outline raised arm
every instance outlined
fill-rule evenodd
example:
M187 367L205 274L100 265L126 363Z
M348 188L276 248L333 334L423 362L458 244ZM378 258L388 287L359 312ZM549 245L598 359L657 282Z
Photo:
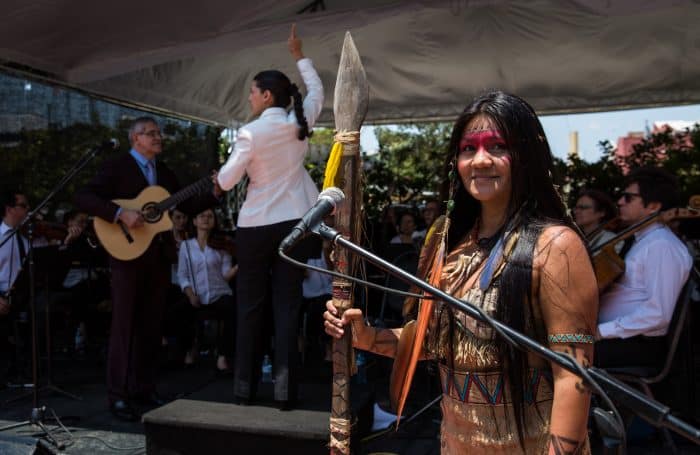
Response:
M571 355L582 365L589 366L593 361L593 340L598 309L598 292L595 277L587 250L579 236L569 228L551 227L545 230L538 240L534 266L534 294L539 300L551 349ZM590 392L583 387L579 377L553 364L554 393L550 427L550 454L577 453L586 441Z
M297 67L303 80L307 90L307 94L303 101L303 105L304 115L307 121L309 128L312 128L322 109L324 98L324 93L322 83L310 59L305 57L302 51L302 43L296 34L296 25L293 23L288 41L288 46L290 53L297 63Z

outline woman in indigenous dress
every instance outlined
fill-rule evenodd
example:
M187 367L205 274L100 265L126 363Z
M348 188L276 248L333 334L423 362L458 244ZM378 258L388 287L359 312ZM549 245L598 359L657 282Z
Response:
M598 308L598 291L586 245L571 220L552 180L552 156L541 125L533 109L521 98L498 91L484 94L471 103L458 118L453 129L447 160L448 214L436 222L423 251L418 272L423 278L438 270L439 288L479 307L488 314L559 352L566 352L585 366L592 362L593 338ZM512 347L487 326L438 301L431 311L423 357L438 362L443 390L441 444L443 454L588 453L587 422L590 395L577 376L545 360ZM365 326L360 309L348 309L340 320L330 301L324 314L326 333L340 338L348 325L352 326L354 347L395 358L402 329L383 329ZM433 261L436 243L445 245L444 260ZM416 303L408 300L403 311L409 316L416 314Z

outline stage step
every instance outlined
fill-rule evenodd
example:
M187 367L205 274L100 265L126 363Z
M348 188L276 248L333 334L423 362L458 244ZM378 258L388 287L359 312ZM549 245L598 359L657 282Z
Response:
M147 453L151 455L162 455L216 453L246 453L327 454L329 412L301 409L283 412L273 407L257 406L240 406L232 404L184 399L180 399L152 411L143 416L146 437Z

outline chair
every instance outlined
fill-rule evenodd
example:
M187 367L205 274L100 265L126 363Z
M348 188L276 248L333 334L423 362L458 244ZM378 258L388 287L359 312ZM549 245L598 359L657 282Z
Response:
M691 270L691 274L684 287L677 301L666 337L668 349L667 354L660 369L651 367L622 367L606 368L606 371L621 380L637 385L649 398L654 399L650 385L658 383L666 378L671 368L682 333L687 324L690 307L691 297L695 288L700 281L695 270ZM666 443L674 455L677 451L669 430L663 427L661 430Z
M377 325L386 326L400 326L403 306L405 298L406 297L384 291L380 312L377 321ZM419 256L418 252L413 248L395 257L391 262L398 267L407 272L413 274L417 272ZM407 291L410 287L408 283L390 274L388 274L384 284L385 287L402 291Z

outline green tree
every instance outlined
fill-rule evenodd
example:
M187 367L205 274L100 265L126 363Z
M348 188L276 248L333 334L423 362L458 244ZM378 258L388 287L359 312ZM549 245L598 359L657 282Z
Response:
M678 178L684 205L692 195L700 194L700 125L696 124L694 127L681 132L668 130L660 131L650 135L634 146L629 156L616 156L614 147L608 140L598 143L602 150L601 158L593 163L588 163L575 157L570 157L567 163L557 160L557 168L562 186L565 190L565 196L570 207L574 205L578 192L584 188L597 188L613 196L621 191L625 175L631 170L644 166L658 166L662 167Z
M598 189L612 196L618 192L623 179L622 169L614 154L614 148L610 142L606 140L598 143L602 153L598 161L589 163L576 156L570 156L566 162L555 158L555 167L557 171L556 181L562 188L563 196L569 207L573 207L580 192L584 189Z
M410 204L420 203L426 193L433 194L437 193L441 182L451 129L451 125L447 123L404 124L396 127L380 127L375 129L379 146L378 153L371 155L363 155L365 173L364 198L365 210L369 217L376 217L386 205L393 203Z
M674 131L667 129L657 132L644 139L641 143L635 145L630 156L622 159L620 164L631 170L641 166L652 165L662 167L678 178L682 199L681 204L685 205L691 196L700 194L700 124L695 124L694 126L683 131Z

